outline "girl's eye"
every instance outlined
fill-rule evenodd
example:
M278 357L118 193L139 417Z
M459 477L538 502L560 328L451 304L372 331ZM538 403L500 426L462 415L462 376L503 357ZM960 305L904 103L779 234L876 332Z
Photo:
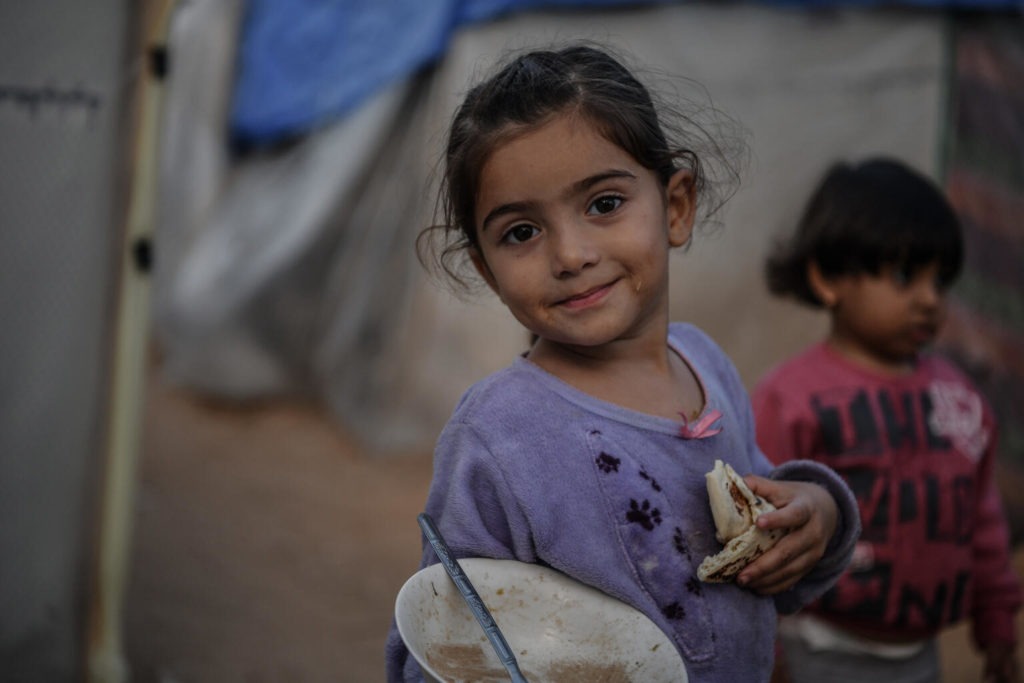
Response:
M614 195L604 195L594 200L588 208L587 213L590 215L600 215L610 213L619 207L623 201L622 197Z
M538 233L538 229L532 225L526 224L516 224L506 231L502 237L502 242L514 244L519 244L528 241Z
M914 270L909 266L904 265L902 266L893 266L889 275L897 287L904 288L910 285L914 278L915 274Z

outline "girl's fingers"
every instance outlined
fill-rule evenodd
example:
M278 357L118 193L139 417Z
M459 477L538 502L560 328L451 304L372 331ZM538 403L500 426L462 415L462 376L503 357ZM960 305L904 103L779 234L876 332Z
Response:
M810 511L803 505L795 503L771 512L767 512L759 516L756 521L757 526L763 529L794 529L804 526L811 518Z
M834 503L827 491L816 484L805 482L776 481L752 475L744 478L754 493L772 503L777 509L759 516L756 522L761 529L787 529L788 533L772 548L741 572L737 579L740 584L762 594L770 595L786 590L798 582L821 558L831 533L829 527L835 525Z
M767 586L785 582L794 582L811 568L814 562L812 558L812 547L793 534L784 538L774 547L741 572L738 578L740 584L759 591Z
M747 478L748 484L754 492L772 503L778 509L760 516L757 523L759 527L768 529L783 528L794 529L805 526L817 516L825 534L829 537L837 524L838 509L830 494L820 485L808 482L784 481L774 481L751 475Z
M777 507L781 507L789 503L792 498L792 490L787 486L787 482L782 482L769 479L756 475L747 475L744 479L751 491L757 495L767 500Z
M753 588L756 592L762 595L774 595L785 591L793 587L798 581L800 577L793 576L781 581L758 586Z
M744 479L755 494L767 500L775 507L775 511L765 513L758 518L758 526L765 529L784 528L794 528L806 524L810 517L810 511L805 501L800 498L799 483L775 481L754 475L750 475Z

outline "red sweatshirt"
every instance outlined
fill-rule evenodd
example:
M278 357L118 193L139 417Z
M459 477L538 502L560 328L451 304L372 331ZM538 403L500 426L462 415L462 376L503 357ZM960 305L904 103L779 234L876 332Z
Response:
M996 427L991 408L964 373L937 356L923 356L912 375L888 376L853 364L821 343L775 368L760 382L753 395L758 444L775 464L798 458L817 460L833 468L847 481L858 499L863 529L853 562L833 589L807 609L836 624L874 633L879 637L925 638L966 617L972 618L975 642L982 648L995 641L1015 642L1014 615L1021 604L1021 587L1010 562L1008 529L993 479Z

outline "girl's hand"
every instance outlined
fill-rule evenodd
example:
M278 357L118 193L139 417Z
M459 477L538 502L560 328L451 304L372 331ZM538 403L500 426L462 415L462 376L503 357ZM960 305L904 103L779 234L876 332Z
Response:
M744 478L751 490L771 503L778 509L760 516L756 524L763 529L789 529L789 533L762 556L743 570L737 578L739 584L761 594L770 595L787 590L813 569L822 557L838 523L838 508L830 493L823 487L814 483L793 481L778 481L752 475Z
M984 683L1020 683L1021 679L1014 646L1010 644L997 643L989 646L985 652L985 662L983 678Z

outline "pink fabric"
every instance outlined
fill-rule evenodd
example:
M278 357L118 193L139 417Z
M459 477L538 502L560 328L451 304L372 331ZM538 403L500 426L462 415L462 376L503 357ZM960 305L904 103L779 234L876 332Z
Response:
M759 446L776 465L794 459L811 459L830 466L848 482L857 497L863 529L853 563L833 590L809 608L837 623L911 637L927 637L956 622L970 618L978 644L1016 641L1013 616L1021 604L1021 588L1010 561L1008 528L993 478L997 424L990 406L965 375L948 362L936 356L922 358L913 374L897 376L883 375L857 366L820 343L768 373L752 394Z
M691 427L688 423L684 414L680 413L685 425L680 427L679 436L688 439L699 439L711 437L721 432L721 427L711 428L713 424L719 420L722 415L720 411L716 410L712 410L707 413Z

